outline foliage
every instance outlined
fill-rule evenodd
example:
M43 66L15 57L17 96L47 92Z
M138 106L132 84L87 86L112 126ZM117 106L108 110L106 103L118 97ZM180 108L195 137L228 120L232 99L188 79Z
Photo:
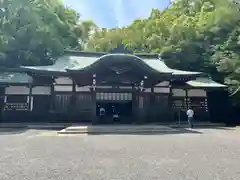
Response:
M171 67L186 70L203 71L212 75L214 79L219 80L226 76L226 82L230 84L230 90L233 91L240 85L240 52L239 48L240 38L240 11L238 1L218 0L175 0L168 8L163 11L157 9L153 9L150 15L147 19L138 19L128 26L118 29L103 29L96 32L89 41L87 48L96 51L109 51L122 42L127 48L137 52L149 52L160 53L167 64Z
M85 40L86 35L88 32L79 21L79 14L73 10L65 7L60 0L0 0L0 65L3 66L13 67L21 65L40 65L52 63L55 57L62 53L66 49L83 48L79 46L79 40ZM88 22L88 28L91 26Z

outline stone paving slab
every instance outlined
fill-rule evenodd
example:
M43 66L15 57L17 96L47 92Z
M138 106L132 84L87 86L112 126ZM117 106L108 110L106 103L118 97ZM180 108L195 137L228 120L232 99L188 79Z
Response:
M102 135L92 136L88 135L78 136L64 136L60 137L50 131L40 130L28 130L18 135L0 135L0 141L1 145L0 152L0 180L240 180L240 174L239 164L240 154L239 131L234 130L208 129L198 129L202 134L166 135L167 136L151 135Z
M153 133L160 132L158 133L175 132L179 130L177 130L166 126L154 125L120 125L122 126L116 125L109 125L107 126L71 126L59 131L59 134L68 134L95 133Z

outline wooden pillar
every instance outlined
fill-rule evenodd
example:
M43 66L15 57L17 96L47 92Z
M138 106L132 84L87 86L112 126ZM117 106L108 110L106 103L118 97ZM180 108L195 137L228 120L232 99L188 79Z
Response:
M138 123L141 123L139 124L143 123L146 117L145 118L145 113L146 109L144 108L145 106L145 101L144 103L146 96L145 98L143 90L144 88L144 81L143 79L140 83L138 94L137 93L138 99L138 103L137 107L138 105L137 111L138 109L137 115L138 113L137 120L138 118Z
M76 83L72 80L73 81L72 85L72 89L71 102L71 108L75 113L76 107Z
M29 83L28 88L29 86L29 90L28 103L29 104L28 108L30 112L33 110L33 102L34 98L33 100L32 89L32 83Z
M96 115L96 91L92 91L91 95L92 107L92 124L97 124L98 123L98 119Z
M133 118L132 116L133 122L134 124L137 118L137 111L136 113L137 107L137 97L135 85L132 85L132 114Z
M5 111L7 103L7 96L8 96L6 92L6 88L9 86L6 86L4 92L4 99L2 113L2 121L5 122L6 120L6 111Z
M69 111L71 120L74 120L72 119L73 117L74 119L75 120L78 120L76 119L75 118L77 118L76 115L77 114L76 111L76 101L77 103L76 98L77 98L76 91L76 84L74 80L72 78L72 90L70 104L70 109Z
M188 109L189 108L191 104L188 94L188 89L185 89L186 98L185 103L186 101L186 109Z
M148 111L149 117L151 121L155 121L156 119L155 111L156 113L155 108L155 96L154 89L154 85L152 85L151 88L150 101L150 105Z
M209 106L208 97L207 89L203 89L206 91L206 96L204 102L205 100L205 106L206 110L205 108L207 119L207 121L211 121L210 117L209 108L208 104Z
M51 98L50 96L51 102L51 110L49 111L54 111L55 109L55 96L54 85L55 81L54 83L54 78L51 79L53 80L51 86L50 85L51 90L51 96L50 94Z
M169 121L173 121L174 120L173 107L172 108L173 103L173 99L172 96L173 98L172 85L170 80L169 88L170 92L169 90L168 100L168 104L169 116Z

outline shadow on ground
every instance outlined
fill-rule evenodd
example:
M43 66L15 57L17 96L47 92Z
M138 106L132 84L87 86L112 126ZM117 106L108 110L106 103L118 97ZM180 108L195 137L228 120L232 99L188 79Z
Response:
M201 132L197 131L193 129L189 130L191 129L180 128L182 129L178 128L180 129L174 129L172 132L171 130L164 132L153 132L155 131L151 132L148 131L144 132L145 131L137 132L115 132L117 133L109 132L110 133L106 132L101 132L103 133L99 132L100 133L91 132L91 131L89 128L90 133L86 133L86 134L91 135L120 135L169 135L186 134L204 134Z
M27 130L26 128L0 128L0 135L13 135L25 133Z
M55 131L59 131L68 127L70 126L64 126L62 127L29 127L25 129L30 130L45 130L52 131L50 130Z
M195 127L194 129L198 130L203 129L212 129L215 130L213 129L218 130L226 130L233 131L235 127Z

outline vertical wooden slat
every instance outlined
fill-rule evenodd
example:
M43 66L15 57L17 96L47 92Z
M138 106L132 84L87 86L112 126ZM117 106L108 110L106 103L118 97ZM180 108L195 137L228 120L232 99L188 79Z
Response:
M168 109L169 113L168 111L169 115L169 120L172 121L173 121L173 109L172 105L173 97L172 99L173 95L172 88L171 80L169 86L170 91L168 95Z

